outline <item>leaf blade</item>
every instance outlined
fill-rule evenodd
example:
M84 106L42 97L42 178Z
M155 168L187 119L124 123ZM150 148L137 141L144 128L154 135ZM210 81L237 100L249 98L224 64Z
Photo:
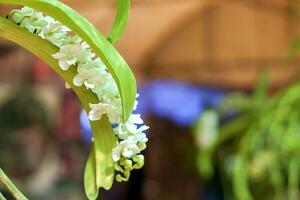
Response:
M115 144L115 139L113 130L110 124L106 118L102 118L99 123L92 122L91 125L94 130L101 130L101 132L94 132L94 144L89 156L84 174L84 185L86 190L86 194L89 199L95 199L98 195L99 191L97 190L101 187L107 190L111 188L114 178L114 163L112 159L112 153L111 149ZM98 166L97 162L102 164L106 163L107 167L105 168L94 168ZM104 142L103 137L109 139ZM96 162L96 165L92 164Z
M89 155L86 165L84 173L84 185L86 196L87 196L89 200L94 200L98 197L99 193L99 191L97 187L96 176L96 170L95 165L96 167L95 152L94 147L93 147Z

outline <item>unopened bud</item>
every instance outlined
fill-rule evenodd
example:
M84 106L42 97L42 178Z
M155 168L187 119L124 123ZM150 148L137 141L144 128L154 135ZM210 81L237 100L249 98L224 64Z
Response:
M119 174L117 174L116 177L116 181L119 182L123 182L123 177Z
M138 147L141 151L145 149L146 149L147 145L146 147L146 143L142 142L140 142L138 143Z
M133 165L133 162L130 160L126 160L125 162L124 160L124 165L125 169L131 169Z

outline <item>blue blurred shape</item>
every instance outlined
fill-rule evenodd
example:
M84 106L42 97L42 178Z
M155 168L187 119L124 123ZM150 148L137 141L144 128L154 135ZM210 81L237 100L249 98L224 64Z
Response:
M147 84L140 88L140 95L138 111L143 114L150 112L155 115L162 118L167 118L175 123L180 126L188 126L194 123L205 109L205 108L218 106L223 99L225 94L220 90L194 86L194 85L181 82L174 81L160 80L156 80Z
M92 131L89 121L86 111L83 109L80 114L80 124L82 136L86 143L91 143L92 139L91 141L92 136L93 138Z

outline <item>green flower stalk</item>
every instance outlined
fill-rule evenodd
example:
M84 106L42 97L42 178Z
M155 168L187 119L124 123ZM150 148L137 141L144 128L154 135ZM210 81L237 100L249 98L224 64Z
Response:
M0 183L2 183L7 190L10 191L15 198L15 199L20 200L28 200L19 190L12 182L3 171L0 167ZM5 200L5 198L0 192L0 200Z
M1 192L0 194L0 200L6 200L6 199L2 194Z

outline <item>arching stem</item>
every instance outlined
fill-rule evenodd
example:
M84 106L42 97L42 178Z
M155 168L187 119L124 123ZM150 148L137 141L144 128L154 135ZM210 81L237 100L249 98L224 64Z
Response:
M0 200L6 200L6 199L2 194L0 191Z
M25 197L14 184L8 177L0 167L0 181L7 190L13 195L16 200L27 200L29 199ZM0 196L0 200L5 200L4 196L1 193Z

